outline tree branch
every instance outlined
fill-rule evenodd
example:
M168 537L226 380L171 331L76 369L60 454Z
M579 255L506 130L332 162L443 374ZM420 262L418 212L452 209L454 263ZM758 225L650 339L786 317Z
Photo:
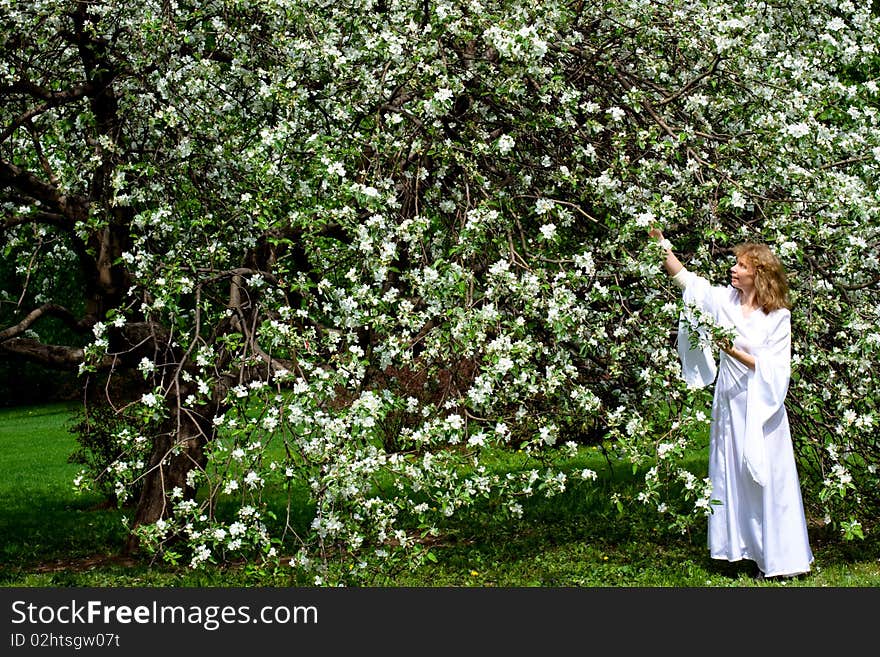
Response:
M0 331L0 343L13 339L27 331L31 326L41 318L45 316L54 316L60 318L69 326L79 331L87 330L91 326L92 322L87 319L79 320L66 308L57 304L48 303L33 310L19 323Z
M703 80L716 72L721 59L721 55L716 55L713 61L707 69L689 81L680 89L674 93L661 99L657 103L658 106L662 106L671 102L684 95Z
M78 101L94 92L94 85L87 84L62 92L51 92L26 81L21 81L0 90L4 95L10 92L20 91L32 97L42 98L44 103L30 109L11 122L9 126L0 133L0 142L4 142L20 127L28 123L35 117L57 106Z
M64 216L60 214L48 212L37 212L27 215L9 214L0 224L0 232L15 226L31 223L53 225L63 229L70 229L70 224Z
M43 181L32 173L4 160L0 160L0 187L5 186L11 187L26 195L42 201L54 208L57 208L66 219L64 227L72 228L75 222L74 218L87 216L86 201L76 196L70 197L59 193L56 187ZM58 217L54 213L49 216Z
M0 352L20 357L32 362L36 362L59 369L73 369L78 367L83 361L84 352L82 348L45 344L33 339L23 338L13 338L0 343Z

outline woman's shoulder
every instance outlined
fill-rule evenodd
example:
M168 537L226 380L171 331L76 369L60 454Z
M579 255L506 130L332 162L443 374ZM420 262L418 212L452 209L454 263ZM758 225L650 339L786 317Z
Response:
M772 334L781 331L787 332L791 330L791 314L789 309L782 307L766 313L762 310L765 318L764 321L768 331Z
M773 319L780 321L790 319L791 313L789 309L784 307L780 307L767 313L765 313L768 318Z

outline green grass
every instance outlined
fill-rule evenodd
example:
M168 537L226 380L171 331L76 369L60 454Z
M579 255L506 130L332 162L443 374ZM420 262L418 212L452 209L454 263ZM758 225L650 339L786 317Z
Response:
M94 510L103 500L99 495L83 496L74 492L72 482L79 469L78 465L69 463L68 459L75 446L75 439L66 431L66 424L71 415L71 406L61 404L0 410L0 533L4 538L0 554L0 562L5 570L11 564L46 563L52 560L84 557L108 550L124 536L118 513Z
M751 561L731 564L710 560L705 545L705 525L683 535L656 526L655 518L643 508L621 515L609 499L612 490L634 490L635 482L617 472L613 478L598 467L602 457L589 451L575 467L589 465L604 475L599 482L578 482L551 499L530 499L520 520L501 519L490 507L477 507L449 522L430 546L437 561L414 569L385 563L371 564L369 585L389 587L453 586L458 587L871 587L880 586L880 541L871 533L865 541L845 542L818 526L809 528L816 561L811 575L790 580L756 582ZM103 508L101 496L76 494L71 483L80 467L67 461L77 444L66 428L73 409L65 404L0 410L0 579L0 586L52 587L107 586L121 587L286 586L310 584L293 580L289 567L274 572L243 566L194 570L118 557L125 533L121 518L132 511ZM691 466L705 469L705 459L697 456Z

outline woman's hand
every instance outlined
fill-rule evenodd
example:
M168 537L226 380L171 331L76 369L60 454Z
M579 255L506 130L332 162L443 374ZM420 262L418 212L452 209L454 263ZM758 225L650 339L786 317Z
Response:
M750 352L748 347L731 342L730 338L726 337L722 337L716 341L720 348L731 357L739 361L751 369L755 369L755 358Z
M651 227L648 232L648 235L657 241L663 252L663 265L669 276L674 276L680 272L683 268L682 264L674 254L672 245L668 240L664 238L662 230L656 227Z

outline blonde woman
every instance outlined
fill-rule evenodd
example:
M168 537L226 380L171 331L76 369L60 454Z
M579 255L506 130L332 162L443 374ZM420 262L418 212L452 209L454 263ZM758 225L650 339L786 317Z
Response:
M757 564L759 577L793 576L809 572L813 562L785 403L790 378L791 318L787 277L782 264L765 244L745 243L734 247L735 263L730 270L730 286L713 286L704 278L686 269L658 228L648 232L664 249L663 267L682 292L685 306L698 308L722 328L735 335L735 339L721 343L718 364L712 349L690 343L687 323L682 321L677 341L684 379L695 388L715 383L709 446L709 477L712 485L713 511L708 520L708 547L712 558L730 561L751 560Z

